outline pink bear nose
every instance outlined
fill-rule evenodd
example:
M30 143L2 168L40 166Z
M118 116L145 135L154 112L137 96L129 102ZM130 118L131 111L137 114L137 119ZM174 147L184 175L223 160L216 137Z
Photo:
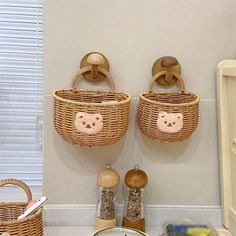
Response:
M86 128L90 128L92 127L88 124L87 123Z

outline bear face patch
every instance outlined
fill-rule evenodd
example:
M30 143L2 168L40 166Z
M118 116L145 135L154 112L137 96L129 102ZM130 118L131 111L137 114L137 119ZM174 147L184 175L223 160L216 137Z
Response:
M98 133L102 130L103 126L103 119L102 115L98 113L94 114L90 114L85 112L79 112L76 114L75 125L75 126L79 133L83 134L94 135Z
M168 113L164 111L162 111L158 114L157 125L157 126L160 131L164 133L169 133L171 134L179 132L182 129L183 125L183 114L181 113Z

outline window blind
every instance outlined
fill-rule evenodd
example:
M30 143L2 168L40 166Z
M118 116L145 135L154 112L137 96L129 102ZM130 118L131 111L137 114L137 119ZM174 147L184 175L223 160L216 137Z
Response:
M21 179L31 186L42 186L42 146L43 114L43 24L42 20L43 14L43 0L1 0L0 3L0 178L5 178L9 177Z

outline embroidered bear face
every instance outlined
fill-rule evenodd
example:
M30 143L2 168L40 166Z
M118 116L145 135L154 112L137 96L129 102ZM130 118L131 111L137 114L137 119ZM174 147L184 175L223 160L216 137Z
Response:
M158 114L157 125L158 129L162 132L165 133L169 133L171 134L179 132L183 126L183 114L181 113L168 113L164 111L162 111Z
M102 115L98 113L94 114L91 114L83 112L79 112L76 114L75 125L75 126L79 133L83 134L94 135L98 133L102 130L103 126L103 119Z

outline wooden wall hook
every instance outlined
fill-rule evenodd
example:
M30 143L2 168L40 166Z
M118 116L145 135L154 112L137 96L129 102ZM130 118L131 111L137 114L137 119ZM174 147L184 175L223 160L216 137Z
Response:
M102 65L103 63L104 65L104 58L101 54L95 53L91 54L90 54L87 59L87 63L91 65L91 76L93 79L97 77L98 75L98 66Z
M169 86L174 84L177 80L174 76L173 76L175 72L180 75L181 73L181 67L178 61L175 57L171 56L164 56L155 61L152 68L152 74L153 76L160 72L165 71L166 73L166 75L161 76L156 80L160 85L165 86Z
M106 70L107 71L109 71L109 63L107 59L103 54L96 52L90 52L83 57L80 64L80 69L85 68L83 67L91 66L91 72L87 72L83 74L84 78L87 80L94 82L100 81L106 78L105 77L103 74L99 73L98 72L98 67L100 67Z

